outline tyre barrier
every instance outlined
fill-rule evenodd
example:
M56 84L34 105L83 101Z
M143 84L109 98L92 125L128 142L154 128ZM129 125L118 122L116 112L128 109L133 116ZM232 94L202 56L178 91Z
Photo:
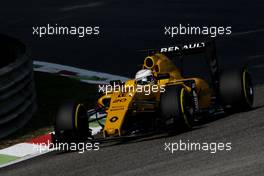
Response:
M30 54L28 50L23 43L18 40L4 35L0 35L0 57L2 57L0 60L0 139L8 136L16 131L22 127L31 119L37 108L36 101L36 95L33 76L33 63L31 59Z

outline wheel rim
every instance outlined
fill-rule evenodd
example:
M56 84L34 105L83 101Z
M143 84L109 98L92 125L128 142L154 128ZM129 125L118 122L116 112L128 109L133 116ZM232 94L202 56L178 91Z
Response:
M183 89L181 89L180 98L180 102L181 112L184 119L185 123L188 127L188 128L192 128L192 125L190 124L188 116L190 116L192 113L192 109L185 104L185 98L184 100L185 94L185 90Z
M85 113L86 113L85 109L83 104L78 104L76 107L75 111L74 120L75 124L75 128L77 129L81 126L79 125L83 125L80 121L80 117L82 117L86 115Z
M252 82L249 74L247 70L244 70L243 73L243 88L244 96L248 105L251 106L252 106L253 102L253 98L254 92Z

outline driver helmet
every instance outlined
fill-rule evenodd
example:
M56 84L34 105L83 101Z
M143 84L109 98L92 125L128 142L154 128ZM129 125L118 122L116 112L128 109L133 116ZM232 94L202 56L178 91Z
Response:
M135 78L136 83L139 85L151 84L155 84L156 80L153 74L152 75L152 71L148 69L143 69L141 70L140 70L136 73Z

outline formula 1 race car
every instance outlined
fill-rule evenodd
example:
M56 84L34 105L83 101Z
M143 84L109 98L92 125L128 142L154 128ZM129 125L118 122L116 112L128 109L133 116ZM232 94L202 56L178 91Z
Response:
M102 128L101 133L104 138L124 136L152 131L172 129L189 130L194 126L196 121L219 112L237 112L247 110L252 108L254 95L251 77L246 67L235 69L226 70L220 72L215 52L215 43L212 41L165 48L153 52L145 58L142 68L136 75L135 79L127 80L126 82L116 81L111 81L109 85L105 85L103 95L101 96L93 109L89 109L82 103L68 102L59 109L55 124L55 133L53 136L53 141L75 141L86 140L93 137L89 127L91 123L98 122ZM170 56L177 56L192 55L204 53L209 69L210 81L205 80L196 75L189 77L183 77L181 73L181 69L177 67L173 61L168 58Z

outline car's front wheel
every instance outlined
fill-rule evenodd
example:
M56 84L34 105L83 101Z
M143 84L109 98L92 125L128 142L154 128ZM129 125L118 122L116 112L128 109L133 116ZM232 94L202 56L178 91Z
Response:
M87 111L83 104L79 103L76 103L72 101L69 101L61 106L58 111L55 121L55 133L54 137L57 143L58 142L75 142L87 140L87 139L90 135Z

